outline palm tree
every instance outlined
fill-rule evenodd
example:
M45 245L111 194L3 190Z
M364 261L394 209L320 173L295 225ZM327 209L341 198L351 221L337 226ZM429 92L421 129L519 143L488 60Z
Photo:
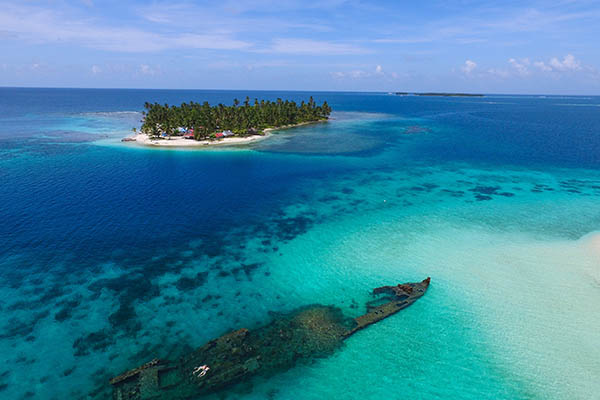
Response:
M293 101L278 99L274 102L255 99L254 104L250 106L250 99L246 96L243 106L239 108L240 100L234 99L232 107L221 104L212 107L206 101L202 104L193 102L183 103L179 106L161 105L157 103L153 104L146 102L144 107L141 131L154 137L163 132L170 137L175 133L178 127L194 128L194 136L197 140L209 137L218 129L228 129L239 135L245 135L249 132L259 131L267 127L273 127L327 119L331 112L331 108L325 101L321 106L317 105L311 95L308 103L302 101L299 105Z

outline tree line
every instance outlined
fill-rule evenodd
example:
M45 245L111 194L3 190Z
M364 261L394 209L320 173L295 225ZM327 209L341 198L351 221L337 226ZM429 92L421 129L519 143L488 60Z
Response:
M216 132L222 130L229 130L240 136L262 134L263 129L308 122L314 122L327 119L331 113L331 109L325 100L322 105L317 105L311 95L308 102L303 101L299 104L293 101L283 100L278 98L275 102L255 99L253 105L247 96L242 105L236 98L231 107L221 104L212 107L207 101L201 104L194 102L184 103L179 106L162 105L157 103L145 103L144 117L141 131L153 137L159 136L163 134L168 136L177 135L182 127L186 130L193 130L194 138L200 140L214 137Z

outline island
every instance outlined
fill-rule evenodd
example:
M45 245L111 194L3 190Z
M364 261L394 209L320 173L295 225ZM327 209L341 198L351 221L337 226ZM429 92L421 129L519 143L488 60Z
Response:
M434 92L395 92L394 95L405 96L423 96L446 97L484 97L484 94L457 93Z
M223 391L256 376L268 378L289 369L302 362L307 363L319 358L329 356L342 346L344 341L356 333L408 307L424 295L430 283L430 277L420 282L375 288L371 293L375 298L366 304L366 313L355 318L345 316L339 307L318 304L302 307L288 314L280 314L268 324L251 330L244 328L232 331L210 341L176 361L161 360L157 358L111 379L110 383L113 387L113 400L149 400L153 399L186 400L218 392L225 399Z
M155 146L196 146L244 144L263 139L273 130L298 126L310 123L327 121L332 110L325 100L322 105L318 105L311 96L308 102L303 101L299 104L294 101L278 99L274 101L256 99L251 103L248 96L242 104L236 98L231 106L220 104L212 106L207 102L201 104L196 102L183 103L179 107L145 102L142 123L139 133L134 127L134 136L122 139L125 142L135 142L146 145Z

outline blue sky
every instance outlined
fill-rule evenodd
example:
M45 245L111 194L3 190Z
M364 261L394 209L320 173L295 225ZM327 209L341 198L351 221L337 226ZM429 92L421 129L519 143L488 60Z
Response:
M394 91L452 91L506 93L600 94L600 2L583 0L545 1L415 1L274 0L168 1L34 0L0 1L0 86L180 88Z

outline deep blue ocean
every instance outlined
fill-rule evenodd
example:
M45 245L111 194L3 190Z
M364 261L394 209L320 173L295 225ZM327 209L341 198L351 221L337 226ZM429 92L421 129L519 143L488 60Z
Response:
M351 338L335 356L300 366L267 381L252 381L224 393L225 398L318 399L440 398L446 399L592 399L600 393L600 242L594 232L600 230L600 97L488 95L480 98L396 96L384 93L0 88L0 359L0 399L110 399L109 378L154 358L174 358L232 329L266 324L272 314L315 303L339 305L348 315L359 315L371 288L432 277L431 290L413 306ZM286 130L253 145L214 149L156 149L119 142L140 124L145 101L173 104L190 101L231 104L234 98L307 100L311 94L317 102L327 101L334 111L330 122Z

